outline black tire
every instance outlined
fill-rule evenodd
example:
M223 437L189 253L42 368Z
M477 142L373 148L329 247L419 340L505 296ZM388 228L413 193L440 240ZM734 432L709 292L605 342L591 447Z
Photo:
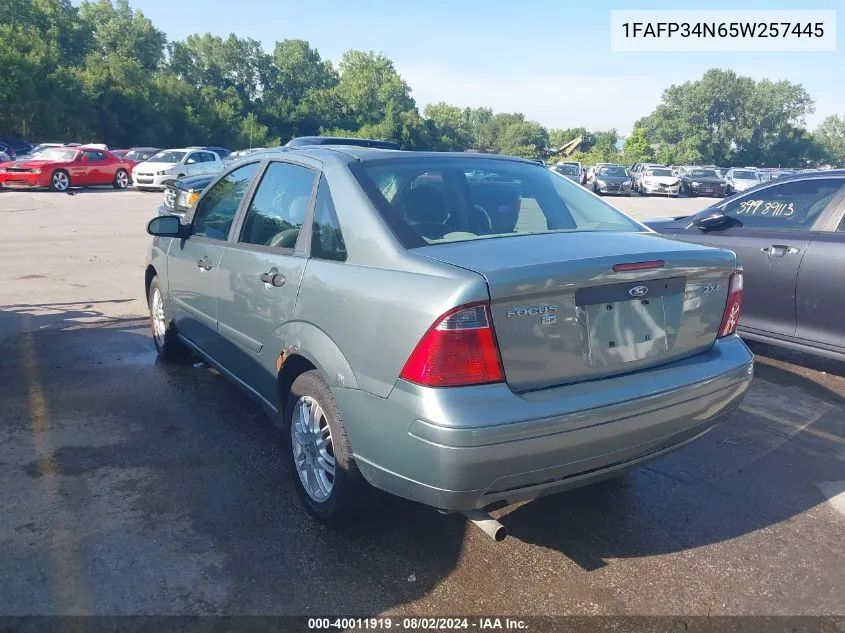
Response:
M148 304L150 316L150 324L157 353L161 359L170 362L181 361L186 359L190 356L190 352L178 338L174 322L157 276L151 280L148 296ZM161 301L161 308L163 312L164 324L163 334L159 337L156 333L156 310L155 305L157 301L156 292Z
M127 171L123 169L120 169L116 172L114 180L112 184L114 188L119 190L126 189L129 185L129 176Z
M68 192L71 186L71 180L67 171L61 169L51 173L50 182L50 190L58 192ZM60 182L57 182L57 175L63 175L63 180L67 184L61 187Z
M364 501L365 483L354 461L350 442L341 416L330 388L318 371L313 370L302 373L294 381L284 409L284 423L287 458L289 462L291 478L297 494L306 510L312 517L325 524L336 525L349 516L355 508L362 506ZM330 448L335 464L333 480L331 490L326 499L321 501L315 500L305 489L295 462L292 432L294 414L300 399L306 397L317 403L322 410L324 419L329 429L331 442Z

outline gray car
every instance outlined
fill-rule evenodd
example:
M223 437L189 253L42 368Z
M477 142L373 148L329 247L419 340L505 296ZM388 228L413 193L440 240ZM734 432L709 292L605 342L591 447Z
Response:
M728 170L725 179L726 183L727 195L745 191L750 188L759 185L761 180L757 172L751 169L732 168Z
M764 183L705 209L694 215L647 222L652 228L681 240L732 249L743 261L746 286L740 332L746 338L845 361L845 275L841 274L843 253L845 249L845 169L794 175Z
M155 346L163 359L179 359L194 351L251 395L284 430L293 483L308 512L322 521L336 522L359 503L366 484L442 510L470 512L497 503L528 500L623 473L696 439L737 408L752 378L754 357L736 334L743 276L733 252L668 239L636 222L585 189L532 161L483 154L410 152L335 146L279 149L240 161L205 189L182 223L176 216L156 217L147 225L153 239L145 280Z
M607 194L629 196L631 195L631 176L625 168L617 165L606 165L596 168L592 183L592 188L593 192L599 195Z

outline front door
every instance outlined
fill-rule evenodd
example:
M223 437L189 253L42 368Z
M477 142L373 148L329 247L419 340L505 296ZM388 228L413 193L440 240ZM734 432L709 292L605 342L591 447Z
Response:
M104 183L105 175L104 167L107 161L106 155L102 152L94 150L84 150L82 153L84 158L86 169L86 173L84 181L75 184L95 185Z
M229 234L240 204L247 192L258 169L259 163L255 162L238 168L219 181L201 197L193 214L191 236L183 240L174 240L168 252L168 275L170 299L177 330L207 355L215 359L218 352L217 313L217 298L219 287L219 267L228 243Z
M740 328L789 337L795 336L797 326L796 307L796 290L799 269L812 239L812 231L814 224L831 202L840 185L827 179L807 179L779 183L728 201L722 207L723 212L734 221L734 225L723 230L704 232L693 226L678 235L681 239L729 249L736 253L745 271L742 313L740 319Z
M273 406L277 405L276 398L277 361L287 342L281 339L276 330L293 318L300 282L307 263L307 249L300 243L299 236L311 204L317 179L317 170L298 164L275 161L269 163L256 188L248 208L237 228L237 243L227 249L220 267L220 298L218 306L219 329L221 337L221 363Z

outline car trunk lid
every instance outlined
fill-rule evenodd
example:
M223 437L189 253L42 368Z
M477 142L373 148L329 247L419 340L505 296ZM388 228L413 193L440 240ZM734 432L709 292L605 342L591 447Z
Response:
M736 266L735 255L729 251L675 241L653 233L577 232L528 235L432 245L415 249L419 254L484 275L489 288L493 322L508 385L518 392L635 371L668 362L702 351L712 345L717 335L728 294L729 279ZM630 271L625 264L656 262Z

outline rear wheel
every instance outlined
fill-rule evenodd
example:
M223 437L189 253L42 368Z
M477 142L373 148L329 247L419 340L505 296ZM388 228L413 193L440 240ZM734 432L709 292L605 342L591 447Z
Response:
M50 189L59 192L66 192L70 187L70 178L67 172L63 170L57 170L52 174L50 182Z
M124 189L128 187L129 183L129 177L127 172L123 169L119 169L116 173L113 183L113 187L116 189Z
M151 280L148 298L151 328L156 349L160 358L167 361L183 360L189 356L189 351L178 338L173 320L166 305L161 287L157 276Z
M362 499L364 482L352 457L352 451L343 421L330 388L318 371L313 370L302 373L294 381L285 406L285 421L288 428L290 444L288 452L293 482L298 495L309 514L323 523L339 523Z

